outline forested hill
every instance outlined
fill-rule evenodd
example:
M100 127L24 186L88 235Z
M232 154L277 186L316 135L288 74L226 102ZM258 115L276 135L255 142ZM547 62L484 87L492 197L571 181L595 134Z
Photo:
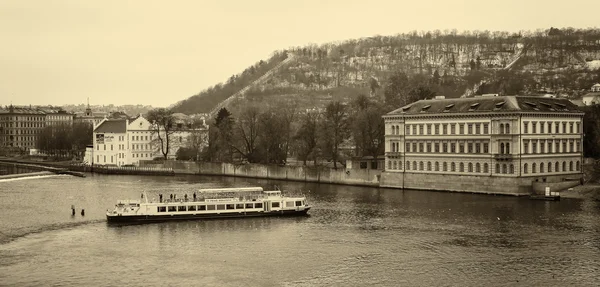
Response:
M321 45L309 45L276 52L268 61L261 61L237 75L233 75L228 82L214 86L173 106L173 111L187 113L201 113L208 112L230 96L250 85L250 90L237 94L236 99L269 102L275 98L293 99L303 107L310 108L318 107L334 97L344 101L360 93L387 99L393 106L419 98L441 95L448 97L468 96L479 93L522 94L533 94L544 92L574 96L582 94L593 84L600 81L600 29L551 28L543 31L513 33L481 31L458 33L454 31L436 31L371 37ZM290 56L294 58L274 70L270 70Z

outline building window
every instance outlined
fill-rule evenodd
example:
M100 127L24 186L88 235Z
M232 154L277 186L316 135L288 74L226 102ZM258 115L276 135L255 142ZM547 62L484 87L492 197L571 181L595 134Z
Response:
M419 163L419 170L423 170L424 169L424 165L422 161L420 162Z
M413 152L417 152L417 143L412 143L412 150Z
M406 170L410 170L410 161L406 161Z
M481 171L481 168L480 163L476 163L475 167L476 169L474 170L478 173L482 172Z
M468 163L468 172L472 173L473 171L473 164L472 163Z
M581 133L580 126L580 122L577 122L576 125L576 133Z
M504 133L504 124L500 124L499 132L500 134Z
M570 161L569 166L569 171L573 171L573 161Z
M560 151L560 141L556 140L558 141L555 141L555 148L554 152L557 153L561 152Z
M419 152L423 153L424 151L424 144L423 143L419 143Z
M451 164L451 171L454 172L455 172L456 168L455 164L453 161Z
M562 170L563 172L567 171L566 168L566 161L563 161L562 166Z
M528 165L526 162L523 167L523 173L526 174L528 173Z
M435 134L438 135L439 133L439 124L435 124Z
M406 145L406 152L410 152L410 143L407 142Z
M558 134L559 132L560 123L556 122L554 124L555 129L555 133Z
M510 168L509 172L510 174L514 174L514 165L512 164L510 164L509 168Z
M529 122L524 122L523 125L523 133L527 134L528 132L528 130Z
M533 163L532 166L532 173L536 173L536 163Z
M569 143L570 147L570 152L573 153L574 151L574 144L571 140Z
M432 153L431 143L427 143L426 146L427 150L426 148L426 152L430 153L431 151Z
M467 128L468 130L468 134L473 134L473 126L472 124L468 124Z
M540 168L540 173L544 173L544 163L540 163L539 170Z
M456 143L451 143L450 146L450 151L451 153L455 153L456 151Z
M565 122L562 123L563 127L563 133L567 133L567 123Z
M480 134L481 130L480 132L480 124L476 124L475 127L475 134Z
M431 162L428 161L427 164L427 171L431 171L432 169Z
M443 162L443 171L447 171L447 163L445 162Z
M443 124L442 127L442 134L447 134L447 124Z
M483 126L483 134L488 134L489 130L489 127L487 123L486 122Z
M439 162L436 161L435 164L435 171L439 171Z
M537 153L537 142L533 141L535 142L532 142L532 153L535 154Z
M553 163L549 162L547 164L547 172L550 173L552 172L552 164Z
M448 151L448 144L444 142L443 144L442 142L443 153L447 153Z
M504 144L505 143L501 143L500 142L499 147L500 154L504 154L505 153Z
M532 132L533 134L537 133L537 122L532 122Z
M567 143L568 142L564 141L562 143L562 151L563 153L567 153L568 152L567 147Z
M540 122L540 133L543 134L545 133L545 122Z
M402 162L400 161L397 162L398 164L398 169L401 170L402 168ZM394 160L394 164L396 164L396 160L395 162Z
M464 134L464 124L459 124L459 134Z
M388 169L390 169L391 171L392 167L392 161L388 161Z
M456 133L455 126L457 125L454 124L452 124L450 125L451 129L451 134L455 134Z
M500 164L497 163L495 167L495 173L500 173Z
M570 133L574 133L574 125L572 121L570 124Z
M397 167L397 163L395 160L393 163L393 168L395 171Z
M487 163L484 163L483 167L483 171L484 173L488 173L489 170L488 165Z
M459 153L463 153L465 152L464 147L464 143L459 143Z
M559 166L559 162L555 162L555 169L554 167L555 172L559 172L560 171Z
M504 164L502 166L502 172L503 174L507 174L507 166L508 165Z
M505 126L505 132L506 134L510 134L511 133L510 130L510 124L507 123Z
M543 153L541 154L545 153L545 141L542 140L540 143L540 153Z
M439 153L439 143L434 143L435 153Z
M431 124L427 124L427 134L430 135L432 134L432 126Z
M464 172L464 163L461 162L459 165L459 172Z
M580 169L580 162L578 161L576 161L576 171L579 171Z
M420 135L424 135L424 126L425 125L421 124L419 126L419 133Z

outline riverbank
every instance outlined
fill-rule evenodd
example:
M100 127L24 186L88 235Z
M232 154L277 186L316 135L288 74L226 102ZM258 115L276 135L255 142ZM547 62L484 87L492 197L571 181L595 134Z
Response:
M600 201L600 184L587 184L583 185L580 185L561 192L560 193L561 198L587 199Z

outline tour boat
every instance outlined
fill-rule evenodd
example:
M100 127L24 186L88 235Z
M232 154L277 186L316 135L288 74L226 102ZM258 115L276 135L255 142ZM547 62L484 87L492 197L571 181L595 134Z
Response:
M244 187L240 188L230 188L202 189L190 196L185 195L185 198L177 198L177 195L164 199L161 193L159 201L151 200L144 193L141 200L119 200L112 211L107 211L106 217L109 223L126 223L159 222L177 220L209 219L272 216L291 216L306 215L310 208L304 196L283 196L280 190L266 191L259 187Z

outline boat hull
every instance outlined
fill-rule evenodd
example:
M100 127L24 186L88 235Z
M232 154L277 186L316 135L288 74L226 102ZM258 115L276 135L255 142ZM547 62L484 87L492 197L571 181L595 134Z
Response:
M302 210L293 210L277 211L265 212L261 211L251 212L229 213L198 214L182 214L148 215L126 215L118 216L120 215L107 214L107 223L150 223L174 221L193 220L205 220L218 219L235 218L258 217L270 217L293 216L307 216L307 213L310 207Z

